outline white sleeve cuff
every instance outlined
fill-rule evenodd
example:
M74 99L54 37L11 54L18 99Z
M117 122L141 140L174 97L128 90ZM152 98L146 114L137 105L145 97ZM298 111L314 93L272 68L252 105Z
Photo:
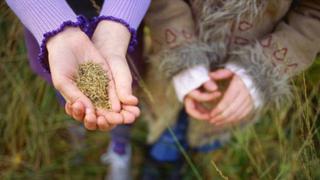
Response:
M260 94L253 81L252 77L249 75L247 73L245 69L235 64L229 63L227 63L225 67L227 69L228 69L233 72L240 77L248 89L252 98L252 99L254 103L255 108L257 109L261 107L263 102L262 101Z
M197 66L187 69L179 73L173 77L173 84L179 101L183 102L184 98L187 94L193 90L197 89L199 87L205 82L211 79L209 77L209 72L207 68L205 66L201 65L197 65Z

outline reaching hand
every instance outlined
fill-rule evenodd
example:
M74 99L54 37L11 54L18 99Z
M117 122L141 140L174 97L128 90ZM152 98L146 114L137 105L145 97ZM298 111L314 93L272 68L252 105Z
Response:
M119 113L121 109L120 103L115 91L115 86L112 77L110 69L108 65L87 36L79 28L67 28L62 32L50 39L47 45L49 63L54 87L60 92L67 102L65 108L68 115L79 121L83 121L86 128L90 130L94 130L98 128L101 130L108 130L113 127L113 124L107 122L114 122L114 124L120 123L123 121L122 117ZM79 65L89 61L91 61L95 63L100 64L107 73L111 80L108 89L112 111L108 111L100 108L96 109L88 98L80 91L76 85L75 80L79 66Z
M227 88L222 98L219 102L212 110L210 114L211 117L209 121L217 126L227 126L231 125L236 124L248 117L253 110L254 106L250 93L246 86L243 82L240 77L234 74L230 71L226 69L221 69L214 72L210 73L210 77L215 81L227 80L228 78L230 81L229 85Z
M226 126L238 123L243 120L249 116L253 109L253 101L249 91L244 84L240 78L240 77L234 74L230 71L226 69L221 69L210 73L211 80L206 82L203 86L189 93L186 97L184 102L187 113L192 117L199 120L206 120L216 126ZM217 86L217 82L228 80L230 81L229 85L223 94L223 98L219 99L221 95L221 88ZM204 103L215 103L215 106L210 110L203 106ZM215 101L220 100L217 102Z

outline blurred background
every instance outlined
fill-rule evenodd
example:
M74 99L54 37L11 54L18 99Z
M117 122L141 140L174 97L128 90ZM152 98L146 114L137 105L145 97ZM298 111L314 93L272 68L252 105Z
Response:
M82 146L75 145L75 141L67 129L77 124L65 115L63 110L58 103L54 90L41 79L35 76L29 69L23 35L23 29L18 20L6 6L4 2L0 2L0 179L102 179L106 174L107 166L102 165L99 160L100 156L106 149L109 137L108 133L98 132L86 132ZM258 124L241 132L235 131L231 142L223 148L208 154L200 154L188 153L187 155L196 171L191 170L190 164L184 167L185 179L196 179L198 173L204 179L320 179L320 94L320 59L318 59L308 71L295 78L292 82L295 98L290 107L285 107L279 112L268 112ZM133 132L133 173L135 178L139 179L143 165L146 149L145 141L147 130L142 121L138 121L135 125Z

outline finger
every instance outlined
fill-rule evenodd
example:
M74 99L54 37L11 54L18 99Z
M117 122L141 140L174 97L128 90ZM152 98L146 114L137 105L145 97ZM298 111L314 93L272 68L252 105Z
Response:
M244 103L243 101L243 105L242 103L241 106L237 109L235 113L231 115L229 119L225 121L230 122L237 123L241 121L243 117L245 117L247 114L249 110L249 113L252 109L252 107L250 101L251 101L250 99L246 99Z
M205 102L212 101L212 100L216 99L222 95L221 92L218 91L210 93L206 93L199 91L201 90L195 89L197 90L194 90L187 95L189 96L195 100L201 102Z
M210 80L206 82L203 84L204 89L209 92L213 92L218 90L218 86L217 85L214 81Z
M195 101L195 108L199 113L204 114L210 115L210 111L206 108L204 107L202 103L199 103Z
M62 78L63 79L54 81L55 83L55 87L62 95L67 101L68 102L72 103L71 104L77 101L81 102L84 106L85 107L85 111L94 111L95 108L94 107L89 98L88 98L76 87L74 83Z
M244 110L242 115L240 115L239 122L243 121L247 121L250 120L250 116L253 110L253 106L249 106L248 108ZM246 120L244 119L249 118Z
M122 114L124 120L123 124L132 124L135 120L136 118L134 114L130 112L125 110L121 110L121 114Z
M234 121L231 119L235 118L234 119L240 118L239 117L241 113L241 111L237 111L232 114L226 114L226 112L223 112L214 118L211 119L210 122L211 123L216 125L217 126L228 123ZM248 108L247 107L246 105L242 105L241 108L242 111L246 109L244 108ZM239 108L238 110L240 110Z
M109 124L118 125L118 124L122 124L124 120L123 119L122 115L120 113L116 112L108 111L98 108L97 110L97 114L100 116L104 116L104 117Z
M214 122L215 126L231 126L239 124L239 122L243 119L242 115L245 111L245 113L248 112L248 108L249 110L248 106L243 106L244 108L243 107L241 113L240 111L236 113L236 116L235 116L231 118L231 117L227 119L222 121L217 121L215 124Z
M79 101L75 101L77 102L73 103L72 108L72 114L73 118L81 122L83 121L85 113L85 108L83 104Z
M200 111L198 111L196 107L196 103L192 98L188 97L185 100L185 107L186 111L188 114L189 115L194 118L200 120L208 120L210 118L209 113L204 113Z
M213 72L212 72L208 75L214 80L219 81L217 80L222 80L230 78L233 76L233 72L227 69L220 69L218 70L217 70Z
M125 110L133 114L136 118L139 117L140 113L140 109L136 106L123 105L122 107L124 111Z
M65 110L66 114L72 117L72 110L71 103L70 102L66 102L65 106Z
M100 130L103 131L107 131L111 130L114 126L109 124L108 123L104 117L103 116L99 116L97 119L97 123Z
M121 103L128 105L137 105L138 103L138 99L134 96L132 94L132 76L129 67L125 58L115 57L111 58L108 58L107 61L110 67L115 83L116 92L119 99Z
M236 115L236 111L237 113L240 107L241 108L247 103L246 101L249 96L248 95L244 95L241 93L240 92L238 97L237 95L234 100L231 103L231 104L226 105L226 107L221 113L216 116L212 116L212 119L209 121L212 123L218 123L220 121L229 121L229 120L231 117ZM238 113L237 115L239 115Z
M222 113L234 100L239 94L239 89L237 87L237 83L234 82L236 81L231 81L231 82L225 93L223 97L216 107L211 111L211 117L213 118L218 115Z
M86 109L86 114L84 120L84 124L86 128L86 129L91 130L96 130L97 126L96 116L94 112L95 111L87 110Z

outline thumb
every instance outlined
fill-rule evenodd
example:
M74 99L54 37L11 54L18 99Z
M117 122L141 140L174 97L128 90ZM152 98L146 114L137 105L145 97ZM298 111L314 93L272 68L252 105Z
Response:
M54 86L61 94L66 100L68 102L72 104L77 101L78 101L82 102L86 109L86 110L93 111L94 111L94 107L92 103L89 98L84 95L75 85L72 81L71 83L70 80L64 79L62 78L61 80L57 80L53 81Z
M203 84L203 88L207 91L209 92L213 92L218 90L218 85L212 80L210 80L208 81Z
M202 92L198 89L192 91L187 95L190 97L199 102L208 102L218 98L221 96L221 92L217 91L208 93L206 92Z
M230 78L233 76L233 72L227 69L221 69L214 71L209 74L210 77L214 80L219 81L217 80L222 80Z

